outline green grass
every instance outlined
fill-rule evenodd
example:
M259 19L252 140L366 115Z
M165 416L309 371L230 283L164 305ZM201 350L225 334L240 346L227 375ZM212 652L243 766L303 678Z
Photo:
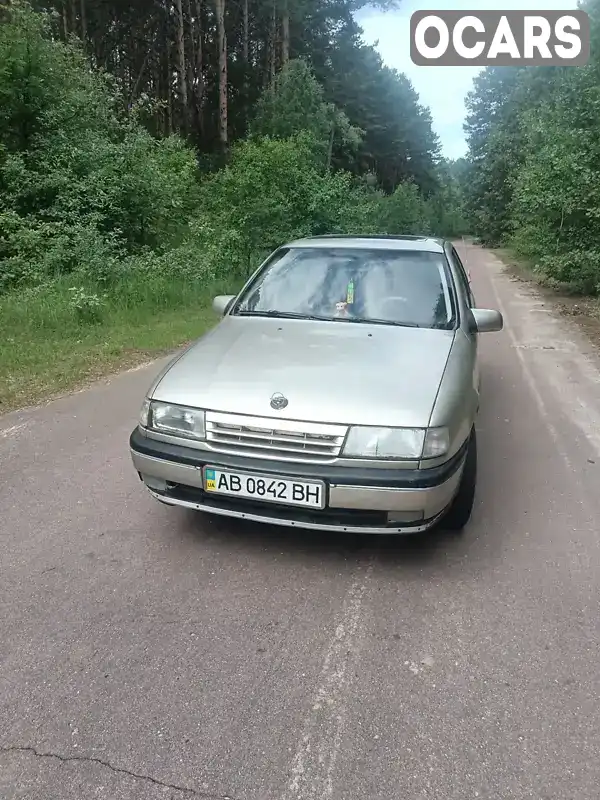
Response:
M96 294L102 301L97 321L86 321L73 302L72 285L81 286L81 282L60 281L49 286L15 292L0 298L0 414L50 399L117 371L159 357L200 336L218 321L210 306L215 294L236 292L239 286L213 281L202 283L184 279L130 278L125 282L111 287L104 299L100 288L92 286L83 287L88 296ZM78 305L90 307L94 301L85 301Z
M541 270L536 268L532 260L509 247L500 247L493 250L509 271L520 279L534 283L558 295L569 297L589 298L589 296L583 293L578 287L573 284L559 281L547 275Z

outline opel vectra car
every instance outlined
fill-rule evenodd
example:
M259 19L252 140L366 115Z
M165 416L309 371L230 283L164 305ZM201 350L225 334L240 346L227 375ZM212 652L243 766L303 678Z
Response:
M503 329L503 319L499 311L477 308L464 268L452 243L434 238L381 236L325 236L298 240L276 249L256 271L237 296L218 296L212 306L223 317L216 327L172 360L155 380L143 402L138 424L129 439L133 464L151 495L164 503L226 516L302 528L380 534L421 532L436 526L459 532L469 521L475 493L477 466L475 422L479 407L478 333Z

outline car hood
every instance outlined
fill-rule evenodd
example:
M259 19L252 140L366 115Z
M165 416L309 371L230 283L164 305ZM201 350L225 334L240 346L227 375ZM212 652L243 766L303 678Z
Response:
M154 399L217 411L319 422L389 426L427 426L454 338L452 331L347 323L232 316L224 319L209 333L186 350L172 365L158 382L152 395ZM274 411L269 404L273 393L283 393L290 403L283 411Z

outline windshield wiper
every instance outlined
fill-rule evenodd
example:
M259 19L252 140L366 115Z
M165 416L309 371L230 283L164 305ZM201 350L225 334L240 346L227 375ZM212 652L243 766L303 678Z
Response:
M393 326L400 327L420 328L427 327L417 323L411 322L399 322L390 320L374 318L363 318L341 317L332 318L332 321L359 324L369 324Z
M305 314L294 312L281 312L274 310L257 311L247 310L237 311L237 316L253 316L277 318L288 319L295 319L323 321L328 321L332 318L323 316Z
M400 322L383 319L371 318L335 317L324 316L305 314L294 312L282 312L274 310L255 311L251 310L242 310L237 312L237 316L252 316L289 319L297 319L317 321L340 322L359 324L374 324L401 327L419 328L426 327L413 322Z

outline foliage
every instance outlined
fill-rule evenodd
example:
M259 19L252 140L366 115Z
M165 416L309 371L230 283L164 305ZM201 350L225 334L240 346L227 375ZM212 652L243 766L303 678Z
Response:
M110 79L88 69L79 49L50 39L43 17L18 4L12 9L9 21L0 26L0 264L0 289L52 275L81 271L98 277L110 271L124 255L135 253L148 246L159 250L180 234L196 202L197 170L194 155L177 136L156 140L141 125L118 109L119 95Z
M469 142L470 178L466 204L474 229L483 240L492 245L500 242L509 228L508 204L510 199L512 169L518 169L518 152L514 146L514 123L519 120L514 107L515 89L523 72L517 68L500 67L487 69L475 79L474 88L467 99L468 116L465 127Z
M50 9L53 37L65 41L78 36L94 67L110 74L121 92L120 108L135 109L152 133L163 137L176 131L188 139L210 162L222 148L221 136L223 123L229 144L246 136L259 97L289 61L305 60L324 89L326 102L345 113L352 127L366 132L368 138L358 154L337 137L333 163L357 174L370 168L390 193L402 179L414 179L419 186L430 177L435 143L430 120L406 78L384 68L375 48L364 45L355 14L366 6L389 10L401 7L401 0L269 0L186 0L180 4L159 0L131 0L125 4L122 0L31 0L36 9ZM219 59L221 34L226 40L226 58ZM217 7L224 11L221 27Z
M170 275L179 280L213 280L228 274L245 274L271 249L296 236L333 232L420 232L454 228L447 217L457 198L449 172L434 164L435 141L421 141L421 179L428 173L427 193L409 168L401 168L419 158L417 144L428 124L406 79L382 68L370 49L347 45L346 57L356 51L374 74L380 74L383 89L399 91L415 119L412 141L409 134L410 113L392 133L387 180L379 189L377 171L368 173L367 151L375 154L384 144L384 117L373 123L364 142L344 111L331 102L312 68L301 58L290 60L257 100L250 137L233 145L227 165L202 177L192 148L177 134L155 138L141 122L153 102L143 95L126 111L120 82L104 72L89 68L79 44L55 39L49 18L16 1L0 30L0 289L40 285L64 275L75 275L78 288L70 303L81 323L102 318L102 298L136 276ZM408 141L413 155L403 152L400 139ZM364 159L357 173L356 158Z
M358 184L348 172L323 172L315 141L310 131L302 131L286 139L263 137L238 143L233 150L230 164L206 180L202 186L199 222L193 226L198 249L209 254L217 274L227 273L244 274L255 267L260 260L279 245L302 236L359 230L375 232L381 228L380 206L382 195Z
M478 78L468 103L469 179L464 183L467 209L474 232L485 242L495 244L508 243L529 259L548 277L586 293L600 294L600 245L597 233L600 214L600 69L600 0L589 0L584 6L592 18L591 58L585 67L554 68L488 69Z
M359 28L354 24L347 24L335 33L329 59L325 64L315 66L317 77L322 81L328 99L343 108L351 124L365 132L356 154L351 157L339 150L334 151L334 164L357 173L369 171L376 175L381 187L389 194L404 180L414 181L427 197L437 189L436 164L439 159L439 142L433 131L430 112L420 104L417 94L406 76L384 66L381 58L376 50L362 42Z
M85 323L99 323L102 318L102 309L105 304L102 298L96 294L88 292L84 287L70 287L69 291L71 295L70 307L74 310L78 320Z
M437 174L438 188L428 201L430 225L435 234L451 238L463 236L469 232L464 206L464 183L466 163L463 159L456 161L441 161L437 167Z
M215 320L210 312L210 294L234 291L269 251L295 237L324 233L441 233L450 235L459 230L460 182L440 157L430 118L406 77L384 67L374 48L364 46L352 12L366 3L359 0L300 0L278 3L249 0L247 25L241 13L245 4L226 1L225 23L227 46L225 99L218 93L223 74L217 46L219 26L211 0L192 0L179 4L85 0L71 4L56 0L14 0L3 10L0 31L0 336L0 407L9 408L45 397L122 364L129 364L198 336ZM228 148L218 144L222 112L227 112ZM377 6L396 6L395 0L381 0Z
M323 165L329 166L330 162L329 154L334 145L341 149L348 148L353 154L360 145L363 132L351 125L345 113L336 108L334 104L326 102L324 90L304 60L300 59L288 62L277 76L273 84L266 89L257 102L255 116L250 126L251 136L268 136L286 140L304 131L311 134L316 152L320 157Z
M391 197L384 199L381 203L381 227L387 233L394 235L406 234L410 235L430 233L430 223L427 205L425 201L420 195L418 188L412 183L406 182L399 185Z

